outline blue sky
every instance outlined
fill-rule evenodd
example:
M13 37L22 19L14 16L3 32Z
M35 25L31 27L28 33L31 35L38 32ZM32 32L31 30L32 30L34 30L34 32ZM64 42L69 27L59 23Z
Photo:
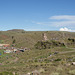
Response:
M75 31L74 28L75 30L75 0L0 0L0 30L18 29L23 29L27 31L45 31L60 30L71 31Z

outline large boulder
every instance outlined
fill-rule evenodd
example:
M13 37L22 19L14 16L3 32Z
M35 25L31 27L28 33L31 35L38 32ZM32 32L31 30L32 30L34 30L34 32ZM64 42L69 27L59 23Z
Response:
M75 62L72 62L72 65L75 65Z

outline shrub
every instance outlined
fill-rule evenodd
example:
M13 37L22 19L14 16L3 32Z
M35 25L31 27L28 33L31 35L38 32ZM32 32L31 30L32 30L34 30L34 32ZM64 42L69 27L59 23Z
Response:
M38 60L36 59L33 61L38 62Z
M0 75L13 75L13 73L11 72L1 72Z
M17 41L14 39L12 43L13 44Z
M61 61L61 59L57 59L54 61Z
M36 49L50 49L52 47L64 47L66 45L63 43L61 43L57 41L39 41L34 45Z
M53 73L50 75L59 75L59 73L57 72Z
M75 68L74 70L70 70L69 73L70 74L75 75Z

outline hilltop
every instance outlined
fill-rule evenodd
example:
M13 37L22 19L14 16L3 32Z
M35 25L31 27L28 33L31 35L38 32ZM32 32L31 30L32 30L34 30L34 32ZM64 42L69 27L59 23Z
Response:
M24 31L24 29L13 29L11 30L6 30L9 31Z

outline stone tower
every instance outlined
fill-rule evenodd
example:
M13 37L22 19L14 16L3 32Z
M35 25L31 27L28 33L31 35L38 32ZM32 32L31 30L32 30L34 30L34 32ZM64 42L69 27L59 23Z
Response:
M46 35L46 33L44 33L43 36L43 40L45 41L49 40L48 39Z

